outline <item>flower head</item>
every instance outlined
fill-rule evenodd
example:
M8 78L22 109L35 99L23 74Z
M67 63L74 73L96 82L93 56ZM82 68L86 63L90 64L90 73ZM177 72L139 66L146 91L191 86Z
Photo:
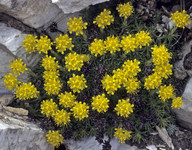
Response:
M152 41L151 36L150 38L149 32L145 31L141 31L137 33L136 33L135 37L136 39L136 43L139 48L142 48L144 46L149 46L149 45Z
M160 76L156 73L153 74L148 76L149 77L145 79L145 81L144 85L147 90L156 89L161 85L162 81L162 77Z
M48 95L55 95L59 94L60 91L62 86L61 82L56 76L55 78L47 80L46 81L44 84L44 89Z
M16 97L20 99L21 100L25 100L29 99L36 98L38 97L39 91L37 91L36 87L30 82L28 83L23 83L18 87L15 89L15 93Z
M18 84L22 83L17 79L17 75L12 75L14 74L10 73L4 76L4 83L5 87L11 90L12 90L18 87Z
M42 68L43 66L45 70L50 71L55 71L59 68L58 61L54 61L56 60L56 57L54 57L46 55L42 60Z
M155 69L154 67L153 71L163 78L167 79L171 74L172 76L172 68L173 66L171 64L167 63L166 64L158 66L155 66Z
M118 140L119 138L119 142L124 143L125 143L125 140L129 140L131 137L131 135L132 131L128 131L124 129L120 128L115 128L115 132L114 135Z
M86 81L87 83L86 78L85 80L83 73L81 76L73 74L73 75L70 79L69 77L69 81L67 82L69 85L72 91L75 93L75 92L80 93L80 91L81 91L86 88L87 88Z
M98 27L103 29L107 26L108 26L112 23L114 22L114 18L111 14L111 11L104 9L104 11L99 14L96 18L94 22L93 20L93 23L98 25Z
M52 145L57 148L58 147L59 147L62 142L63 144L63 136L61 134L60 135L58 131L52 131L50 129L48 134L46 134L47 140L47 142L51 144Z
M88 23L86 22L84 23L82 19L82 17L76 18L75 16L73 19L71 18L68 19L71 21L67 22L69 32L70 32L71 35L73 31L74 32L75 32L77 36L79 35L83 35L83 30L86 29L87 29L87 27Z
M173 23L175 23L177 27L181 28L185 28L186 26L190 24L190 15L187 14L185 10L184 10L181 12L176 11L175 13L171 13L171 18L169 19L173 19Z
M133 6L128 2L124 4L119 4L117 8L118 13L119 11L119 16L122 17L124 17L126 20L133 12Z
M27 52L29 52L30 55L32 52L36 52L36 48L37 36L34 36L30 34L28 34L25 38L24 36L23 45L23 46Z
M76 96L74 95L70 92L65 92L65 94L61 93L58 97L59 97L59 104L66 108L70 108L74 106L75 102Z
M183 104L182 99L181 97L176 97L178 98L174 98L172 101L172 106L171 107L179 109Z
M92 100L92 108L93 110L97 110L99 113L103 113L106 112L109 107L108 102L109 104L109 100L106 98L105 94L101 94L103 95L99 95L94 97L92 97L93 102Z
M20 73L24 73L24 71L28 70L26 67L26 63L25 65L22 61L22 59L17 59L13 61L10 65L10 67L14 74L16 74L20 75Z
M140 83L137 78L130 78L126 80L123 84L124 88L125 87L127 91L127 93L133 94L137 92L136 91L140 88Z
M119 68L115 70L113 70L113 75L114 81L115 79L117 83L118 82L117 86L118 85L121 85L125 82L127 81L127 76L125 74L123 69L119 69Z
M49 49L50 50L51 50L51 46L52 44L50 38L49 40L47 36L41 36L39 40L37 40L36 48L39 53L40 55L40 53L44 53L47 54Z
M58 110L56 111L54 116L54 120L58 126L63 126L69 123L70 121L70 114L64 110L62 109L63 110Z
M67 34L63 35L60 34L60 36L56 38L54 44L55 42L57 51L61 53L61 54L65 54L64 53L67 49L72 50L72 49L74 46L72 43L72 38L69 38L69 36Z
M94 39L94 40L91 44L90 43L89 50L91 53L92 54L96 56L98 55L102 55L106 53L106 50L104 45L104 41L100 39Z
M121 47L119 37L111 36L110 36L108 37L107 38L104 42L106 51L110 51L111 54L115 53L116 51L120 51L120 45Z
M174 89L172 85L170 84L169 86L163 85L164 86L160 86L159 94L159 98L164 102L168 99L170 99L174 94Z
M44 70L43 77L45 83L55 79L59 79L59 72L57 71L45 71Z
M52 99L48 100L43 100L43 102L41 104L41 113L46 115L48 117L54 117L56 112L58 109L58 107L56 103L52 101L54 100Z
M117 105L116 106L114 110L116 111L118 116L124 117L128 117L133 111L133 109L134 105L129 102L129 99L124 100L124 99L120 100L119 100Z
M84 101L84 103L80 102L75 102L75 104L73 108L71 108L71 112L72 111L74 116L77 120L81 120L88 117L89 107Z
M131 35L125 36L123 36L121 42L122 49L127 53L129 53L131 51L135 51L136 47L137 49L136 38L132 36L134 35L129 34Z

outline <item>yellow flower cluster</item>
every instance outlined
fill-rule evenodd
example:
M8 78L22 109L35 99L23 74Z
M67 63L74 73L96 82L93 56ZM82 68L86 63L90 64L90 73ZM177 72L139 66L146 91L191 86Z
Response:
M168 99L170 99L174 94L174 89L172 85L170 84L169 86L163 85L165 86L160 86L159 93L159 98L164 102Z
M61 93L62 94L58 95L59 99L59 104L64 107L67 108L71 108L73 105L74 107L76 96L71 93L72 92L66 92L65 90L65 94Z
M125 141L130 139L131 137L131 135L132 131L128 131L124 129L120 128L115 128L115 132L114 135L118 140L119 138L119 142L121 143L125 143Z
M38 97L39 91L37 91L36 87L30 82L28 83L23 83L18 87L15 89L15 93L16 97L20 99L21 100L25 100L29 99L36 98Z
M88 117L89 107L84 101L84 103L80 102L75 102L75 104L73 108L70 110L73 112L73 116L78 120L81 120Z
M131 34L127 36L123 36L121 42L121 46L123 50L127 53L131 52L130 51L134 52L137 47L136 42L136 38L132 35Z
M47 139L47 143L48 142L53 146L57 148L59 147L62 142L63 144L63 136L61 134L60 135L58 131L52 131L50 129L48 134L46 134Z
M54 99L49 99L51 100L43 100L43 102L41 104L41 113L46 115L48 117L54 117L57 110L58 110L58 106L57 105L53 100Z
M172 76L172 70L173 66L171 64L167 63L161 66L154 66L156 67L152 70L155 72L160 76L163 78L167 79L171 74Z
M56 111L54 116L54 120L58 126L63 126L69 123L70 121L70 114L66 111L62 109L63 110L58 110Z
M18 86L18 84L22 83L17 79L17 75L12 75L14 74L10 73L4 76L4 83L5 87L11 90L13 90L17 88Z
M104 46L104 41L100 39L94 39L94 41L90 44L89 49L89 50L91 53L91 54L96 56L97 58L97 55L102 55L106 53L105 44Z
M140 88L140 80L139 82L137 78L130 78L126 80L123 84L123 85L126 89L127 93L133 94L137 92L136 91Z
M144 46L150 46L148 45L152 42L152 38L149 36L149 32L145 31L141 31L137 33L136 33L135 37L136 39L136 43L137 47L142 48Z
M111 11L104 9L104 11L99 14L96 18L94 22L93 20L93 23L98 25L98 27L103 29L107 26L111 25L114 21L114 17L111 15Z
M39 53L39 54L43 53L47 54L49 49L50 50L51 50L51 46L52 44L50 39L46 36L41 36L39 40L38 40L36 45L36 49Z
M24 38L22 47L23 46L27 52L29 52L30 55L32 52L36 52L36 48L37 36L34 36L30 34L29 34L25 37Z
M55 95L59 94L60 91L62 86L61 82L57 76L53 79L45 80L44 87L44 88L48 95Z
M108 110L109 106L109 104L108 106L109 101L106 97L105 94L101 94L103 95L97 95L99 96L92 97L92 109L95 110L96 110L100 113L104 113Z
M67 71L76 70L80 71L82 67L84 64L84 62L88 62L90 59L91 58L87 55L83 54L78 54L76 52L72 53L69 53L65 58L65 62L66 68L69 70Z
M73 19L71 18L68 19L71 21L67 22L69 32L70 32L71 35L73 31L74 32L75 32L77 36L79 35L83 35L83 30L86 29L87 29L87 27L88 23L86 22L84 23L82 19L82 17L76 18L75 16Z
M42 60L42 68L43 66L45 70L50 71L56 71L59 67L58 62L54 60L56 60L56 58L51 56L46 55Z
M176 11L175 13L171 13L171 18L169 19L173 19L173 23L175 23L177 27L181 28L185 28L186 26L190 24L190 15L187 14L185 10L184 10L181 12Z
M13 61L10 65L10 67L13 73L16 74L21 75L19 74L24 73L24 71L28 70L26 67L26 63L25 65L22 61L22 59L17 59Z
M120 51L120 45L121 47L120 42L120 41L119 37L111 36L107 37L108 38L104 41L105 49L106 51L110 51L111 54L115 53L116 51Z
M72 50L72 49L74 46L72 43L72 38L69 38L69 36L67 34L63 35L60 34L60 36L56 38L54 44L55 42L57 51L61 53L61 54L65 54L64 53L67 49Z
M175 108L179 109L183 104L182 99L181 97L177 97L173 99L172 102L172 107Z
M145 80L145 81L144 85L147 90L156 89L162 84L162 80L161 76L160 76L156 73L151 74L153 75L148 76Z
M128 117L133 111L133 109L134 105L129 102L129 99L124 100L124 99L120 100L119 99L117 106L116 104L115 111L116 111L118 116L124 117Z
M119 13L119 15L120 17L124 17L126 20L133 12L133 6L128 2L124 4L119 4L117 8L116 8Z
M83 73L81 76L73 74L71 78L70 77L68 82L67 82L69 85L72 91L75 93L78 92L76 93L80 93L80 91L86 88L87 88L86 81L87 83L86 78L85 80Z

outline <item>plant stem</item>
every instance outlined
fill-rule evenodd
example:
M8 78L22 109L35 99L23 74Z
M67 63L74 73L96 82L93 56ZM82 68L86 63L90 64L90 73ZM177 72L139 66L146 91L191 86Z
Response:
M38 77L38 75L34 73L31 69L27 68L29 69L27 70L30 75L34 77Z

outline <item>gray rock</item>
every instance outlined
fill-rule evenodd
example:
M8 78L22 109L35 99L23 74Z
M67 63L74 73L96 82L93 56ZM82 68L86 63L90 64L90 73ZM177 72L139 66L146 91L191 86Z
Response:
M28 110L21 108L17 108L6 106L4 106L3 109L10 112L15 114L18 115L23 116L27 116L28 114Z
M0 149L3 150L54 150L54 146L53 148L50 144L49 145L46 141L45 133L36 125L30 122L25 121L13 118L2 113L0 113Z
M14 96L13 94L6 94L0 97L0 105L5 106L6 106L13 102L14 98L13 100Z

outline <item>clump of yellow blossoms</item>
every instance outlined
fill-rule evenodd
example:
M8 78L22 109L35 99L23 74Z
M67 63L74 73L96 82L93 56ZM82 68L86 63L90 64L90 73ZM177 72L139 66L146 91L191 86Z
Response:
M60 135L58 131L52 131L50 129L48 134L46 134L47 139L47 143L48 142L52 145L57 148L58 147L59 147L62 142L63 144L63 136L61 134Z
M108 110L109 106L109 104L108 106L109 101L106 97L105 94L101 94L103 95L97 95L99 96L92 97L92 109L95 110L96 110L100 113L104 113Z
M18 84L22 83L17 79L17 75L12 75L14 74L10 73L4 76L4 83L5 87L11 90L12 90L18 87Z
M115 132L114 135L118 140L119 138L119 142L124 143L125 143L125 141L130 139L131 137L131 135L132 131L128 131L124 129L120 128L115 128Z
M147 90L157 89L157 88L161 85L162 81L161 75L160 77L157 73L153 73L153 74L148 76L145 80L145 81L144 85Z
M36 98L38 97L39 91L37 91L36 87L30 82L28 83L23 83L18 87L15 89L15 93L16 97L20 99L21 100L25 100L29 99Z
M74 107L76 96L71 93L72 92L66 92L65 90L65 94L61 93L62 94L58 95L59 99L59 104L64 107L67 108L71 108L73 105Z
M121 46L123 50L127 53L131 52L130 51L134 52L137 47L136 40L136 38L132 35L131 34L127 36L123 36L121 42Z
M173 66L171 64L167 63L161 66L155 66L155 68L153 70L154 72L163 78L167 79L171 74L172 76L172 70Z
M84 103L80 102L75 102L75 104L73 108L70 110L73 112L73 116L78 120L81 120L88 117L89 107L84 101Z
M171 107L179 109L183 104L182 99L181 97L177 97L173 99L172 102L172 106Z
M119 89L120 85L121 85L125 82L127 81L127 76L125 74L123 69L117 68L119 69L113 70L113 76L114 80L116 80L118 87Z
M75 32L77 36L79 35L83 35L83 30L86 29L87 29L87 27L88 23L86 22L84 23L82 19L82 17L76 18L75 16L72 20L72 18L69 18L69 22L67 22L69 32L70 32L71 35L73 31L74 32Z
M32 52L36 52L36 48L37 36L34 36L30 34L29 34L25 37L24 38L22 47L23 46L27 52L29 52L30 55Z
M102 55L106 53L106 50L104 45L104 41L100 39L94 39L94 40L91 44L90 43L89 50L93 56L94 55L97 56L98 55Z
M144 46L149 46L149 45L152 41L151 36L150 38L149 32L145 31L141 31L137 33L135 34L137 35L135 35L137 47L142 48Z
M46 115L48 117L54 117L56 112L58 109L58 107L56 103L52 101L54 100L52 99L48 100L43 100L43 102L41 104L41 113Z
M171 18L169 19L173 19L173 23L175 23L177 27L181 28L185 28L186 26L190 24L190 15L187 14L185 10L184 10L181 12L176 11L175 13L171 13Z
M72 38L69 38L69 36L67 34L63 35L60 34L60 36L56 38L54 44L55 42L57 51L61 53L61 54L65 54L64 53L67 49L72 50L72 49L74 46L72 43Z
M123 84L123 85L126 89L127 93L133 94L137 93L136 92L140 87L140 80L139 82L137 78L130 78L126 80Z
M107 26L111 25L114 21L114 17L111 15L111 11L104 9L104 11L99 14L96 18L94 22L93 20L93 23L98 25L98 27L103 29Z
M88 62L90 59L91 58L87 55L83 54L78 54L76 52L72 53L69 53L65 58L65 62L66 68L69 70L67 71L76 70L80 71L82 67L84 64L84 62Z
M168 99L170 99L174 94L174 89L172 85L170 84L169 86L163 85L165 86L160 86L159 93L159 98L164 102Z
M46 36L41 36L39 40L37 40L36 49L39 53L39 54L43 53L47 54L49 49L50 50L51 50L51 46L52 44L50 39Z
M55 95L59 94L60 91L62 87L61 80L60 82L59 78L55 77L55 78L47 80L46 81L44 84L44 89L47 93L49 95Z
M26 63L25 65L22 61L22 59L17 59L13 61L10 65L10 67L13 73L16 74L21 75L19 74L24 73L24 71L28 70L26 67Z
M44 70L43 77L45 83L55 79L59 79L59 72L57 71L45 71Z
M63 110L58 110L56 111L54 116L54 120L58 126L63 126L69 123L70 121L70 114L66 111L62 109Z
M124 99L120 100L119 100L117 105L116 106L114 110L116 111L118 116L124 117L128 117L133 111L133 109L134 105L129 102L129 99L124 100Z
M54 57L46 55L42 60L42 68L43 66L45 70L50 71L55 71L59 68L58 61L54 61L57 59Z
M126 20L133 12L133 7L129 2L124 4L119 4L117 8L116 8L119 13L120 18L121 17L124 17Z
M86 88L87 88L86 81L87 83L86 78L85 80L83 73L81 76L73 74L73 75L70 79L69 77L69 81L66 82L69 84L69 85L72 91L75 93L78 92L76 93L80 93L80 91L81 91Z
M111 54L115 53L116 51L120 51L120 45L121 47L119 37L111 36L107 37L107 38L104 42L105 47L106 51L110 51Z

